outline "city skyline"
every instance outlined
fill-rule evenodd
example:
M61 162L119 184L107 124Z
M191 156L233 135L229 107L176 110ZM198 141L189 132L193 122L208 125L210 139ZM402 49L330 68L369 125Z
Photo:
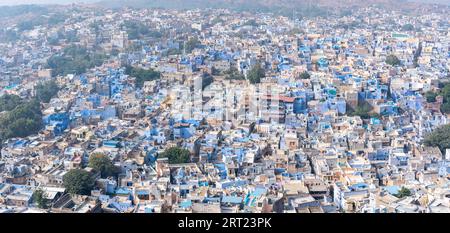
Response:
M0 6L0 213L163 213L186 214L166 226L182 229L228 229L213 219L200 219L191 213L253 214L242 218L229 218L230 229L244 228L245 222L254 223L254 227L266 230L280 223L263 214L285 214L335 213L340 216L349 213L450 213L450 6L386 0L354 1L244 0L173 0L163 1L131 0L126 2L104 1L97 4Z

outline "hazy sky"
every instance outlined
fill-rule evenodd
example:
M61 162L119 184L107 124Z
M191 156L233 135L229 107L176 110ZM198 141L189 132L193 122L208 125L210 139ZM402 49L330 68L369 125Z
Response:
M62 4L75 3L86 2L84 3L91 2L98 2L98 0L0 0L0 5L9 5L28 4Z
M450 5L450 0L411 0L414 2L418 2L433 3L437 3L446 4Z
M0 5L8 5L29 4L56 4L54 3L59 4L78 3L83 2L85 3L92 2L98 2L101 0L0 0ZM426 2L431 3L429 2L438 3L445 3L450 5L450 0L411 0L409 1L420 2Z

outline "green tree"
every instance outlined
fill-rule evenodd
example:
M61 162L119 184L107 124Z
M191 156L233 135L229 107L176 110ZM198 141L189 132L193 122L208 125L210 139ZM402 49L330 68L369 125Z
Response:
M121 25L126 31L128 35L128 39L133 40L137 39L141 39L146 36L153 33L151 32L148 26L141 22L137 21L127 20L129 21L126 21Z
M40 129L41 125L41 124L36 123L35 120L27 118L18 118L18 119L11 122L9 128L10 132L13 132L15 138L16 137L26 137L33 133L29 133L31 132L36 132Z
M347 115L352 116L359 116L363 119L368 119L372 117L380 117L373 113L371 113L372 109L372 108L369 103L365 102L360 102L356 108L354 110L349 107L348 110Z
M101 173L101 178L106 178L112 176L117 176L118 172L118 169L113 163L108 156L100 153L95 153L90 155L88 166Z
M293 28L287 33L292 36L293 36L297 34L303 34L304 32L303 30L297 27Z
M440 108L441 112L446 113L450 113L450 102L444 102L441 106Z
M15 95L12 95L6 94L0 97L0 112L6 111L10 111L17 107L19 105L23 103L23 101L19 96Z
M52 46L59 45L59 38L57 37L51 37L53 38L48 38L47 42L48 42L49 45L54 45Z
M262 78L265 77L265 72L263 68L262 68L260 63L258 63L254 65L251 70L248 71L247 77L250 82L251 83L253 84L260 83Z
M63 176L63 184L66 189L66 191L72 194L86 195L90 195L91 190L93 189L95 184L95 180L94 179L90 173L84 170L80 169L73 169L69 171Z
M402 29L404 31L412 31L416 28L411 24L409 23L404 25L403 24Z
M182 51L178 49L174 48L171 48L167 50L167 55L178 55L182 54Z
M408 197L406 196L411 196L411 191L408 189L404 187L402 187L395 196L399 198Z
M22 100L20 104L13 109L1 115L0 120L0 143L10 138L19 137L25 137L37 133L41 129L43 125L42 118L42 113L40 109L40 105L37 100L33 100L26 102Z
M160 72L155 71L152 69L146 70L146 69L131 67L133 66L127 66L125 70L125 72L126 74L136 78L135 83L136 88L142 88L144 84L144 82L149 81L155 80L160 78Z
M309 79L310 77L310 76L309 72L305 71L301 73L300 76L301 79Z
M437 146L444 153L446 149L450 148L450 125L445 125L437 128L432 132L429 134L425 136L424 141L423 141L425 145L430 146Z
M245 26L251 26L255 27L259 26L257 22L255 21L257 20L251 19L249 20L248 20L242 25Z
M47 66L52 69L52 75L55 76L59 75L76 74L80 74L85 73L87 69L97 66L101 65L107 57L104 53L98 53L94 51L89 51L84 47L76 45L72 45L65 48L61 54L56 54L50 57L47 61Z
M94 31L96 35L99 35L100 31L101 33L101 28L104 26L103 21L100 20L100 21L95 20L95 21L89 24L89 28Z
M174 164L182 163L186 163L190 162L190 153L188 150L178 147L171 147L173 148L166 149L160 156L160 157L169 159L169 163Z
M220 24L218 23L222 23L225 21L223 20L219 17L217 17L215 18L211 21L211 25Z
M390 65L393 66L398 66L402 63L401 62L398 58L397 56L393 55L389 55L386 57L386 61L385 62Z
M191 53L193 50L201 45L201 43L198 39L197 37L193 37L189 39L185 44L185 48L187 53Z
M215 76L220 75L221 71L220 73L220 70L219 70L213 66L211 68L211 75L217 75Z
M12 29L0 29L0 41L3 42L16 42L20 37L20 33Z
M436 102L436 98L438 95L437 93L430 91L429 91L425 93L426 101L429 103Z
M239 72L237 68L233 66L229 69L230 70L225 71L225 79L234 80L245 80L245 76Z
M20 22L17 25L18 30L21 31L25 31L33 29L35 25L34 24L32 21L28 20Z
M443 97L443 103L440 108L441 112L446 113L450 113L450 83L448 83L443 86L442 86L440 91L437 94Z
M202 90L203 90L214 82L214 77L211 75L207 73L204 73L202 76Z
M422 41L421 43L420 41L417 49L414 53L413 61L414 67L419 67L419 57L421 56L423 47L422 45Z
M48 207L48 199L45 197L47 197L44 191L40 188L39 188L34 192L33 197L33 199L36 203L39 208L43 209L47 209Z
M40 102L49 103L52 98L58 93L59 89L59 87L56 82L52 80L53 81L49 81L37 84L35 88L36 93L36 97Z

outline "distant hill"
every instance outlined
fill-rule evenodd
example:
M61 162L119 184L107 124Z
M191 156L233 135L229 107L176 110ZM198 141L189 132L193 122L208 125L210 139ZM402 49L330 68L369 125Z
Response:
M438 4L449 5L450 7L450 0L408 0L411 2L421 3L434 4Z
M181 9L194 9L198 8L202 9L209 8L221 8L242 11L248 11L253 12L257 11L264 12L270 12L288 16L292 15L294 9L298 16L324 16L331 12L336 13L335 9L352 9L360 7L364 7L370 5L390 6L394 8L402 7L408 0L101 0L100 5L105 7L118 8L122 7L145 8L158 8Z
M406 1L404 0L105 0L101 1L101 5L112 7L121 7L125 6L134 7L145 7L168 8L184 9L195 8L231 8L235 9L246 8L257 8L266 9L272 7L279 8L277 7L289 8L297 6L309 6L336 7L364 6L371 4L388 4Z
M124 6L142 8L143 7L170 8L178 9L201 8L232 8L236 9L241 8L256 8L260 7L264 9L270 7L276 7L274 8L284 7L288 8L294 6L306 5L332 7L341 7L362 6L372 4L387 4L408 2L441 4L450 5L450 0L0 0L0 6L7 5L38 4L60 4L83 3L100 3L99 5L110 7L122 7Z
M81 3L92 3L102 1L100 0L0 0L0 6L18 5L31 4L62 4Z

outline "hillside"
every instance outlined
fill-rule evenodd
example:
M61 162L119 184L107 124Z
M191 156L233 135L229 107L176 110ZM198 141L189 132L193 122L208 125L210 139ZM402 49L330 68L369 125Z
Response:
M117 7L127 6L134 7L149 7L172 8L180 9L197 8L220 8L241 9L248 8L252 9L268 10L271 8L288 8L304 6L339 7L346 7L365 6L375 4L393 4L406 1L404 0L163 0L159 1L151 0L106 0L101 2L102 6Z
M341 10L352 9L372 5L385 6L396 9L403 7L409 4L406 0L159 0L103 0L98 4L104 7L118 8L122 7L145 8L167 8L172 9L221 8L239 11L260 12L269 12L287 16L291 16L295 9L296 15L302 17L324 16L341 12Z

